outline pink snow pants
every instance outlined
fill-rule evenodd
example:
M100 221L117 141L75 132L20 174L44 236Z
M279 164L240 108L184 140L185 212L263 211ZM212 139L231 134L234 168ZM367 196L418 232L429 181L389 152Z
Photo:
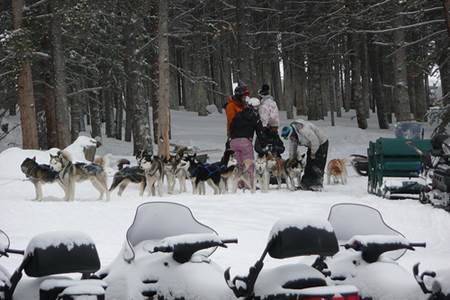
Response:
M251 160L253 164L252 165L248 170L248 175L251 183L254 179L254 152L253 147L252 140L251 140L247 138L236 138L231 140L230 145L231 150L235 151L234 152L235 157L240 167L244 168L244 160Z

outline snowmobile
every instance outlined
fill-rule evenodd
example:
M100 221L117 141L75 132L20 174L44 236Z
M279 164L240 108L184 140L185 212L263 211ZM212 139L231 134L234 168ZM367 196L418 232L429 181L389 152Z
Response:
M188 207L180 204L168 202L149 202L138 206L133 223L128 230L122 251L113 263L101 271L97 272L97 276L107 282L106 300L142 299L176 300L211 299L236 300L242 292L238 277L231 281L229 270L224 272L222 268L211 260L210 255L219 247L225 247L229 243L237 243L236 239L219 237L213 229L197 221ZM356 287L327 287L323 274L310 267L297 264L260 272L262 267L262 261L257 264L258 275L254 271L250 281L255 283L254 288L249 284L245 290L248 299L280 299L316 300L320 299L347 300L359 300ZM300 237L291 223L287 222L284 229L277 230L273 235L265 252L277 257L290 257L302 253L317 252L325 255L338 249L337 241L328 224L327 230L320 234L320 238L315 238L320 229L302 230ZM291 238L303 238L290 244ZM302 249L299 253L297 247ZM263 293L267 296L262 298Z
M332 227L328 221L308 220L301 217L278 221L273 227L269 236L268 242L259 260L249 268L248 276L237 276L231 279L230 268L226 269L225 276L228 285L237 298L248 300L268 300L272 299L285 300L360 300L358 290L354 285L330 285L325 275L316 269L306 264L300 263L286 264L270 269L263 269L267 254L273 258L280 259L309 255L331 256L337 252L339 247Z
M407 250L413 250L417 247L426 247L425 243L412 243L399 232L387 225L384 221L379 211L371 207L358 204L344 204L335 204L330 210L329 219L343 248L339 253L328 259L319 258L315 265L320 270L328 271L332 280L337 284L351 284L357 287L363 300L402 299L416 300L423 299L450 299L450 294L445 295L440 282L434 279L437 275L433 272L424 272L419 275L419 264L414 265L412 274L399 265L397 261ZM428 288L425 282L431 281L432 289Z
M411 140L408 144L422 157L422 164L421 177L425 183L421 188L419 199L424 204L428 203L436 207L442 208L448 211L450 210L450 135L444 132L434 135L431 139L432 148L430 152L426 153L422 152Z
M51 232L38 235L32 238L25 250L10 249L10 241L8 236L0 229L0 256L7 257L11 254L23 255L23 259L20 265L11 276L5 268L0 265L0 300L30 300L34 299L45 300L79 300L83 299L104 300L106 283L100 280L86 279L100 268L100 263L96 248L90 237L78 232ZM81 273L81 280L66 276L55 276L56 274ZM30 278L22 278L24 273Z
M139 300L155 299L162 300L175 299L180 300L203 299L232 300L236 298L228 288L223 277L223 270L211 260L210 255L219 247L225 247L229 243L236 243L237 239L228 239L222 238L211 228L197 221L188 207L180 204L168 202L149 202L140 205L137 209L133 223L127 230L124 245L118 256L109 266L97 272L97 276L107 282L106 300L124 300L128 299Z

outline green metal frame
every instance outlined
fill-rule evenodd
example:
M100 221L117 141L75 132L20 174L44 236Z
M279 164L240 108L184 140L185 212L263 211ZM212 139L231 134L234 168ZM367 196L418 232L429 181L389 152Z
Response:
M421 156L410 146L405 142L410 141L421 150L425 153L431 151L431 144L430 140L395 138L380 138L373 142L369 142L368 155L368 192L374 194L381 196L384 194L383 181L384 177L402 177L411 178L419 176L421 169ZM415 193L415 189L408 192Z

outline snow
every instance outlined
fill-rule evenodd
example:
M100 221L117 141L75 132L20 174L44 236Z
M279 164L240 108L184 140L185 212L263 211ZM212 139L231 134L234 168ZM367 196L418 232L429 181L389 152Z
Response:
M206 106L206 111L207 109L208 114L218 114L219 112L217 106L215 104L211 104Z
M358 292L358 291L354 286L346 285L344 286L332 286L316 287L304 289L301 290L301 294L306 296L307 295L327 295L332 294L336 295L349 294L354 294Z
M68 250L71 250L75 245L79 246L84 245L93 245L94 243L91 238L82 232L72 231L51 231L34 236L31 240L26 249L25 254L28 255L32 255L36 249L46 249L50 247L57 247L61 245L61 244L66 246Z
M60 295L72 295L70 296L77 295L103 295L105 294L105 290L102 286L96 285L86 284L82 281L80 281L78 285L69 287L65 289L64 290ZM93 300L97 299L97 297L92 297ZM84 298L87 299L91 299L89 298ZM76 298L79 299L79 297Z
M0 229L0 252L5 252L5 250L9 248L9 239L7 235L5 235Z
M207 187L207 196L193 195L188 184L188 193L168 195L166 189L163 197L139 196L138 186L130 184L121 198L114 191L109 202L95 200L98 194L89 182L77 184L76 200L72 202L62 201L63 191L56 183L43 186L44 202L31 201L35 194L33 184L21 181L26 177L20 172L20 164L24 158L36 155L38 163L48 163L49 157L47 151L23 150L11 148L0 153L0 228L10 236L12 248L24 249L34 235L55 230L74 230L87 233L95 241L103 268L110 266L119 255L125 240L126 231L133 221L136 207L144 202L157 200L176 202L189 206L197 220L213 228L221 235L238 237L238 245L231 245L226 249L219 248L210 258L220 271L231 266L233 273L246 274L249 268L259 257L266 245L268 234L276 220L293 217L326 220L331 205L342 202L367 204L379 210L387 224L404 234L408 240L427 242L427 248L408 251L398 262L412 278L411 267L417 262L421 262L421 268L440 272L450 262L450 240L447 235L450 224L450 214L444 210L431 207L410 199L394 201L367 194L367 177L360 177L349 167L348 185L325 185L323 192L296 191L292 193L284 188L277 190L272 186L269 193L247 193L212 195L212 190ZM220 149L208 152L212 162L220 159L226 139L224 114L214 114L199 118L194 112L172 112L172 134L174 143L197 147L202 150ZM336 118L337 126L332 127L328 118L324 121L312 121L325 130L330 139L329 159L347 157L351 154L367 154L368 141L373 141L380 137L393 137L393 130L377 130L375 115L369 121L369 130L355 128L354 112L343 114L343 118ZM114 159L127 158L135 165L135 159L131 156L133 143L127 143L110 138L102 138L103 145L98 149L97 154L112 153ZM107 288L112 294L114 290L118 293L131 286L141 287L142 277L129 278L122 283L117 274L117 286ZM0 263L11 273L20 263L22 258L12 254L9 258L1 257ZM294 258L278 260L268 258L265 262L265 268L273 268L289 262L297 263L311 258ZM190 274L187 265L184 273L177 273L172 280L179 280L182 285L205 279L197 273L188 275L189 279L181 278L183 274ZM17 129L0 144L0 149L6 149L9 144L20 146L20 129ZM210 279L223 280L223 273L219 272ZM280 127L289 124L283 112ZM132 267L121 258L123 271ZM206 264L197 264L201 273ZM427 126L426 135L432 130Z
M380 244L384 243L397 244L409 245L410 243L407 239L401 236L395 235L356 235L346 243L350 245L355 242L359 242L360 243L364 246L366 246L370 244Z
M92 138L85 136L79 136L73 143L64 149L64 150L69 152L70 153L72 162L80 162L89 163L86 159L84 154L83 149L87 147L96 147L97 143L97 141L93 138Z
M198 243L203 242L213 242L218 244L222 244L221 238L215 234L184 234L176 236L170 237L164 239L157 245L154 247L168 247L172 248L176 245L183 244L190 244L198 242Z
M315 218L299 217L291 217L285 218L280 220L275 223L269 235L269 240L274 238L281 232L289 228L296 228L302 230L308 227L316 228L328 231L329 232L333 232L333 229L330 223L326 220L319 219Z
M90 287L102 287L106 288L107 286L106 282L102 280L80 280L66 279L62 279L58 278L60 279L48 279L42 282L40 286L40 289L46 291L53 289L57 287L70 287L74 286L79 287L77 286Z
M319 271L304 264L290 264L272 268L264 268L261 272L255 284L255 294L259 296L282 293L286 290L282 286L285 282L290 281L297 279L317 278L325 280L325 276Z

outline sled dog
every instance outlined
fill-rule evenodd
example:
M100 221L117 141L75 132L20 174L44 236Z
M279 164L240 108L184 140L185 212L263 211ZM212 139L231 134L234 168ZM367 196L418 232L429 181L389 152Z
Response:
M284 167L287 178L286 182L290 181L289 182L289 185L287 182L288 188L292 191L296 189L296 179L298 184L300 184L301 180L302 173L304 169L304 167L302 163L302 161L297 158L288 158L284 163Z
M249 177L248 171L249 169L254 167L252 161L250 160L244 160L244 162L243 166L236 166L233 173L232 178L233 189L233 193L236 193L238 188L242 187L245 191L245 189L249 189L253 194L255 192L256 188L254 180L252 181Z
M106 200L109 200L109 191L107 185L107 175L104 170L103 166L92 163L89 164L80 162L72 163L70 155L67 151L61 150L63 151L58 151L57 155L50 154L50 164L59 174L59 176L65 188L66 195L65 200L70 201L75 199L75 183L90 180L93 186L98 190L100 194L98 199L101 200L105 194L106 196Z
M233 190L234 179L235 173L235 169L239 167L237 165L237 161L234 155L234 153L229 157L226 169L224 169L221 173L221 178L220 185L221 193L225 193L234 191Z
M199 162L197 159L196 154L188 157L190 165L188 170L190 175L193 182L193 194L206 194L205 183L207 183L213 190L215 194L220 194L222 190L224 183L222 183L222 174L230 171L228 165L234 153L233 151L229 149L225 151L221 160L217 162L209 164Z
M255 161L255 179L256 183L260 186L262 192L268 192L269 188L270 174L270 170L268 162L267 155L263 155L265 156L259 156Z
M145 190L146 186L146 182L145 173L143 169L139 166L130 166L130 161L126 159L120 159L117 163L118 171L114 174L113 181L109 190L111 193L118 185L119 187L118 195L121 196L126 187L131 183L139 184L139 195L142 196Z
M21 166L21 170L26 176L33 184L35 188L35 192L36 196L35 200L41 201L43 197L42 188L42 184L54 183L58 183L63 189L65 191L63 184L59 177L59 172L55 171L50 165L42 164L38 164L36 161L36 157L32 158L27 158L22 162Z
M175 150L177 151L173 154L171 154L168 160L164 162L164 174L167 179L168 185L168 193L172 195L175 191L176 178L179 180L180 186L180 192L186 192L186 183L188 163L187 161L183 159L185 156L185 152L189 149L186 147L182 147L178 146Z
M160 197L163 195L163 184L164 168L164 164L163 159L157 156L152 157L149 155L145 155L141 160L140 165L144 171L145 176L146 180L146 184L149 190L149 195L155 196L157 192Z
M267 164L267 168L269 171L269 183L270 181L270 177L275 177L277 185L278 185L277 189L280 189L283 181L285 182L288 188L289 188L288 175L285 168L285 160L280 157L274 156L270 153L269 152L266 156Z
M346 163L345 159L333 159L328 162L327 167L327 184L330 184L332 178L334 184L340 183L345 185L347 182L347 172L345 163Z

